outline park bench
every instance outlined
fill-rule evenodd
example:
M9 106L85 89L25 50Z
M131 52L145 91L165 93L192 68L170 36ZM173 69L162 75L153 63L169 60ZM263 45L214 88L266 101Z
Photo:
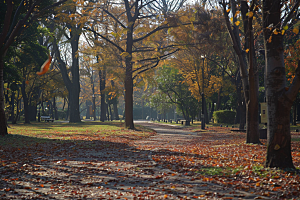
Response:
M51 119L50 116L41 116L41 121L49 122L51 122L49 121L54 122L54 119Z

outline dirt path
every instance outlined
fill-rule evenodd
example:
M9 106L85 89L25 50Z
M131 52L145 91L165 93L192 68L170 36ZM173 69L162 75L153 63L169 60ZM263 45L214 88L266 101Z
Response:
M157 131L157 135L141 140L134 140L129 144L114 142L92 141L88 141L71 145L62 145L52 150L54 151L29 158L27 163L17 163L15 168L7 166L0 168L2 174L0 182L0 199L98 199L246 199L265 198L265 197L239 190L235 190L229 185L214 183L209 180L204 180L197 174L193 173L189 173L188 169L172 171L172 168L179 168L182 166L165 163L160 165L155 158L156 155L173 154L181 154L171 151L173 150L192 143L196 138L202 138L197 133L189 132L175 126L163 125L145 122L138 122L136 123L153 129ZM181 156L186 156L183 152Z

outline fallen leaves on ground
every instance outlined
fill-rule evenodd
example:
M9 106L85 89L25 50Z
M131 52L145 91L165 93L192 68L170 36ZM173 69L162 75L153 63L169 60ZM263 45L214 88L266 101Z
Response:
M71 135L67 132L61 132L57 133L61 139L41 138L30 137L28 132L26 136L10 135L5 138L8 145L0 145L0 199L22 198L29 199L47 199L51 198L60 199L86 198L95 199L195 199L218 198L228 199L241 198L297 198L300 194L299 175L274 169L266 169L262 167L265 158L266 146L245 144L245 133L237 132L233 133L227 128L214 127L209 129L205 132L181 134L155 134L151 131L148 135L137 131L123 130L122 134L99 134L74 131ZM300 161L299 142L292 142L294 165L299 169ZM10 145L9 142L19 141L23 141L23 145ZM292 137L300 137L295 132Z

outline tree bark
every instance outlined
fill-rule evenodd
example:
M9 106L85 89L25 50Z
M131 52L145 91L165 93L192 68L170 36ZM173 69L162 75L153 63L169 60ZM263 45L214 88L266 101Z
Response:
M292 104L296 96L290 93L294 93L293 88L297 93L299 90L299 86L293 84L288 90L286 87L284 60L283 36L280 34L276 35L272 34L272 30L268 29L269 25L273 24L276 28L280 28L281 20L281 1L263 0L263 20L264 40L266 64L265 70L266 78L266 94L268 118L267 133L268 140L267 141L267 154L265 166L267 167L294 168L292 160L291 151L290 117L290 112ZM299 64L296 72L296 76L293 82L297 81L297 76L299 76ZM273 40L269 41L271 34Z
M71 74L72 78L70 79L66 65L62 60L60 54L58 47L56 43L56 40L54 40L53 44L56 51L56 57L58 61L60 69L62 74L63 80L66 86L69 93L69 114L70 118L69 122L73 123L76 122L80 122L79 102L80 87L79 78L79 62L77 54L78 50L78 44L80 35L75 27L73 27L72 26L70 36L71 34L71 42L70 40L72 51L72 61Z
M133 25L134 24L130 25L130 29L127 33L126 50L129 54L125 59L126 68L125 73L125 120L125 127L130 129L134 129L133 116L133 86L132 67L132 57L133 37ZM130 16L126 16L130 19L131 18L131 14L129 13Z
M3 87L4 89L3 81L3 77L4 65L3 56L4 55L0 54L0 136L3 136L8 134L7 130L7 126L5 113L4 108L4 92Z
M86 111L87 109L86 114L86 119L90 119L89 105L89 101L87 99L86 102Z
M105 78L106 80L106 73L105 69L101 69L103 70L99 70L100 87L101 104L101 112L100 121L104 122L106 119L106 110L105 95L105 91L104 93L106 81Z
M56 103L56 97L53 97L53 102L54 116L55 120L58 120L58 115Z
M296 124L297 110L296 112L297 108L297 104L298 103L294 102L293 109L293 117L292 124L295 125L296 125Z
M119 117L117 104L117 100L115 100L113 104L113 108L114 112L115 120L119 120Z
M251 143L260 144L259 129L259 114L258 93L259 84L258 77L258 72L256 59L255 57L254 40L252 24L252 17L248 17L247 32L248 36L248 40L249 52L248 58L249 62L249 98L247 102L246 109L247 117L246 115L247 127L247 136L246 143ZM253 12L253 8L255 4L255 1L252 1L252 5L251 6L250 11ZM246 5L247 7L247 2L243 1Z
M259 138L258 121L258 99L257 101L258 93L257 76L255 69L254 52L253 40L252 25L252 19L247 19L246 14L249 10L248 6L246 1L241 1L241 12L243 17L245 37L245 47L249 47L250 54L248 58L249 62L249 69L250 77L247 70L247 62L246 53L242 50L238 27L234 25L232 28L226 8L226 4L224 0L222 3L224 16L225 17L226 25L230 35L233 45L233 47L238 57L239 61L239 65L242 82L243 87L246 110L247 137L246 143L260 143ZM230 5L234 15L236 12L236 1L232 0ZM236 18L234 16L233 24L236 22ZM252 1L253 5L256 2ZM257 110L251 110L256 108Z

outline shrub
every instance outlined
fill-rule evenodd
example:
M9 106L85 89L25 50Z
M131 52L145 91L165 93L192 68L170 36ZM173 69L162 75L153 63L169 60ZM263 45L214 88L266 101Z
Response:
M216 111L213 113L213 117L217 122L217 123L234 124L235 117L236 113L235 111L225 110L218 110L220 111Z

